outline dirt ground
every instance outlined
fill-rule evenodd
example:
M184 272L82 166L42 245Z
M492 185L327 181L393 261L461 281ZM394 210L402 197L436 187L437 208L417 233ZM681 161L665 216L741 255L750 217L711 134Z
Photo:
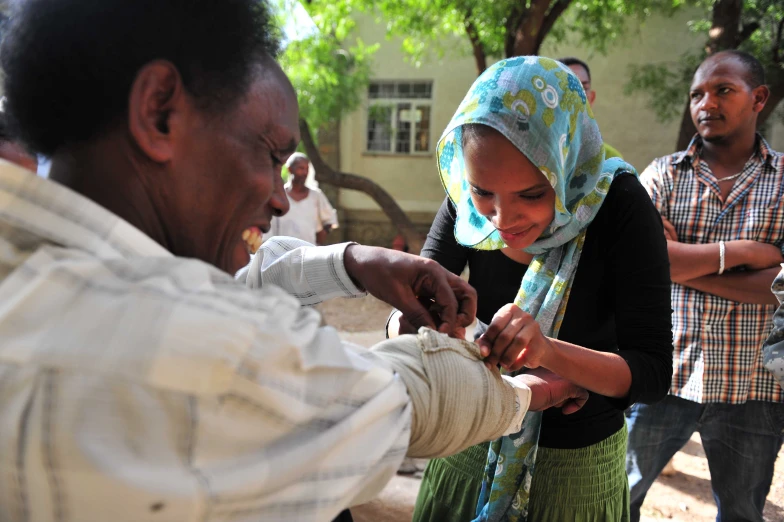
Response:
M710 487L710 475L699 436L695 434L682 450L673 458L677 473L670 477L659 477L649 492L642 509L642 522L652 522L666 519L685 522L691 522L715 520L716 510ZM383 339L383 328L391 308L372 297L361 299L347 299L335 300L319 306L326 323L339 330L342 338L364 346L369 346ZM377 499L365 505L351 508L356 522L410 522L420 480L411 476L399 475L390 482ZM765 520L769 522L784 522L784 449L777 460L775 474L764 512Z

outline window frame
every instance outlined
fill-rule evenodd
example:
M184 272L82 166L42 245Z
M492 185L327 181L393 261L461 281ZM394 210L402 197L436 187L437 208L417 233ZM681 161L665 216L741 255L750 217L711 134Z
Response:
M435 81L429 79L395 80L373 79L369 84L365 92L366 102L364 117L363 154L368 155L373 155L403 157L432 156L434 148L432 141L433 137L432 129L433 125L434 91ZM410 144L410 152L396 152L398 121L397 115L401 104L409 104L409 111L414 111L421 107L427 107L429 111L429 122L427 132L428 149L424 151L416 151L416 122L411 121ZM391 107L391 137L389 150L369 150L370 112L375 107ZM430 83L430 94L429 98L420 97L416 98L388 97L370 98L370 89L372 84L394 84L396 91L399 84L410 84L412 88L416 83Z

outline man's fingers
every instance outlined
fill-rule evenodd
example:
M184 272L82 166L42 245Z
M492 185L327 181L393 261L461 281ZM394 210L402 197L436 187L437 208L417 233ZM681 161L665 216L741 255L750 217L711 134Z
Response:
M447 277L450 285L453 289L458 302L456 322L458 326L466 327L473 323L476 316L477 306L477 294L474 288L461 278L451 273L447 273Z
M586 401L578 401L574 399L571 399L565 403L561 409L561 410L564 415L568 415L576 412L580 410L584 405Z
M399 321L399 334L409 334L416 333L417 329L404 317L406 316L401 315Z
M415 291L422 297L429 297L434 301L434 305L437 309L441 324L432 326L440 332L450 334L454 331L457 315L458 304L454 289L449 283L448 275L452 275L439 265L433 263L429 271L425 276L421 278L419 284L415 285Z
M412 326L415 331L422 327L426 327L436 329L436 325L431 316L430 312L416 299L412 297L412 298L405 301L407 306L401 307L401 311L405 320Z
M573 407L569 413L572 413L582 408L587 402L590 396L590 394L587 390L580 388L580 393L578 397L572 399Z
M564 397L566 399L563 403L562 412L565 414L570 414L575 412L582 408L587 401L589 396L588 391L582 388L570 383L566 390L568 397Z

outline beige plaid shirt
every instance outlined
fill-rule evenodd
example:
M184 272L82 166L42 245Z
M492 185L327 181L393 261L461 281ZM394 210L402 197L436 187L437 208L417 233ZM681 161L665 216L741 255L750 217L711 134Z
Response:
M331 520L342 507L371 499L395 472L408 448L411 408L405 387L391 371L376 367L341 342L333 328L319 326L320 316L270 281L283 282L306 303L326 297L360 295L343 268L344 246L296 249L296 243L273 240L238 277L260 291L251 292L224 273L200 261L173 257L153 240L103 208L57 184L0 161L0 503L0 521L141 522Z

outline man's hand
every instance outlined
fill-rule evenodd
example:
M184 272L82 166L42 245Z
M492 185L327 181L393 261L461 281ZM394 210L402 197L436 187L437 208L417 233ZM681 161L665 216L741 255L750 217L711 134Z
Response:
M400 335L407 334L416 334L419 329L414 326L404 317L400 311L396 311L389 319L388 324L388 328L386 333L388 338L394 338ZM452 337L465 340L467 331L466 327L458 325L453 332L449 334ZM438 308L429 300L421 304L430 310L432 319L437 322L439 320L438 316L435 312Z
M346 249L344 264L348 273L359 285L376 297L399 309L408 323L416 328L425 326L453 336L473 322L476 313L477 301L476 292L467 282L443 268L435 261L409 254L384 248L359 245L351 245Z
M730 256L735 252L735 248L740 249L740 261L735 265L741 265L750 270L763 270L779 266L784 260L780 248L774 245L750 240L740 240L728 242L727 247L728 251L727 255Z
M564 414L571 414L581 409L588 399L589 395L588 391L555 374L543 368L539 368L517 376L515 378L529 387L531 391L531 400L528 411L542 411L552 407L561 407Z

